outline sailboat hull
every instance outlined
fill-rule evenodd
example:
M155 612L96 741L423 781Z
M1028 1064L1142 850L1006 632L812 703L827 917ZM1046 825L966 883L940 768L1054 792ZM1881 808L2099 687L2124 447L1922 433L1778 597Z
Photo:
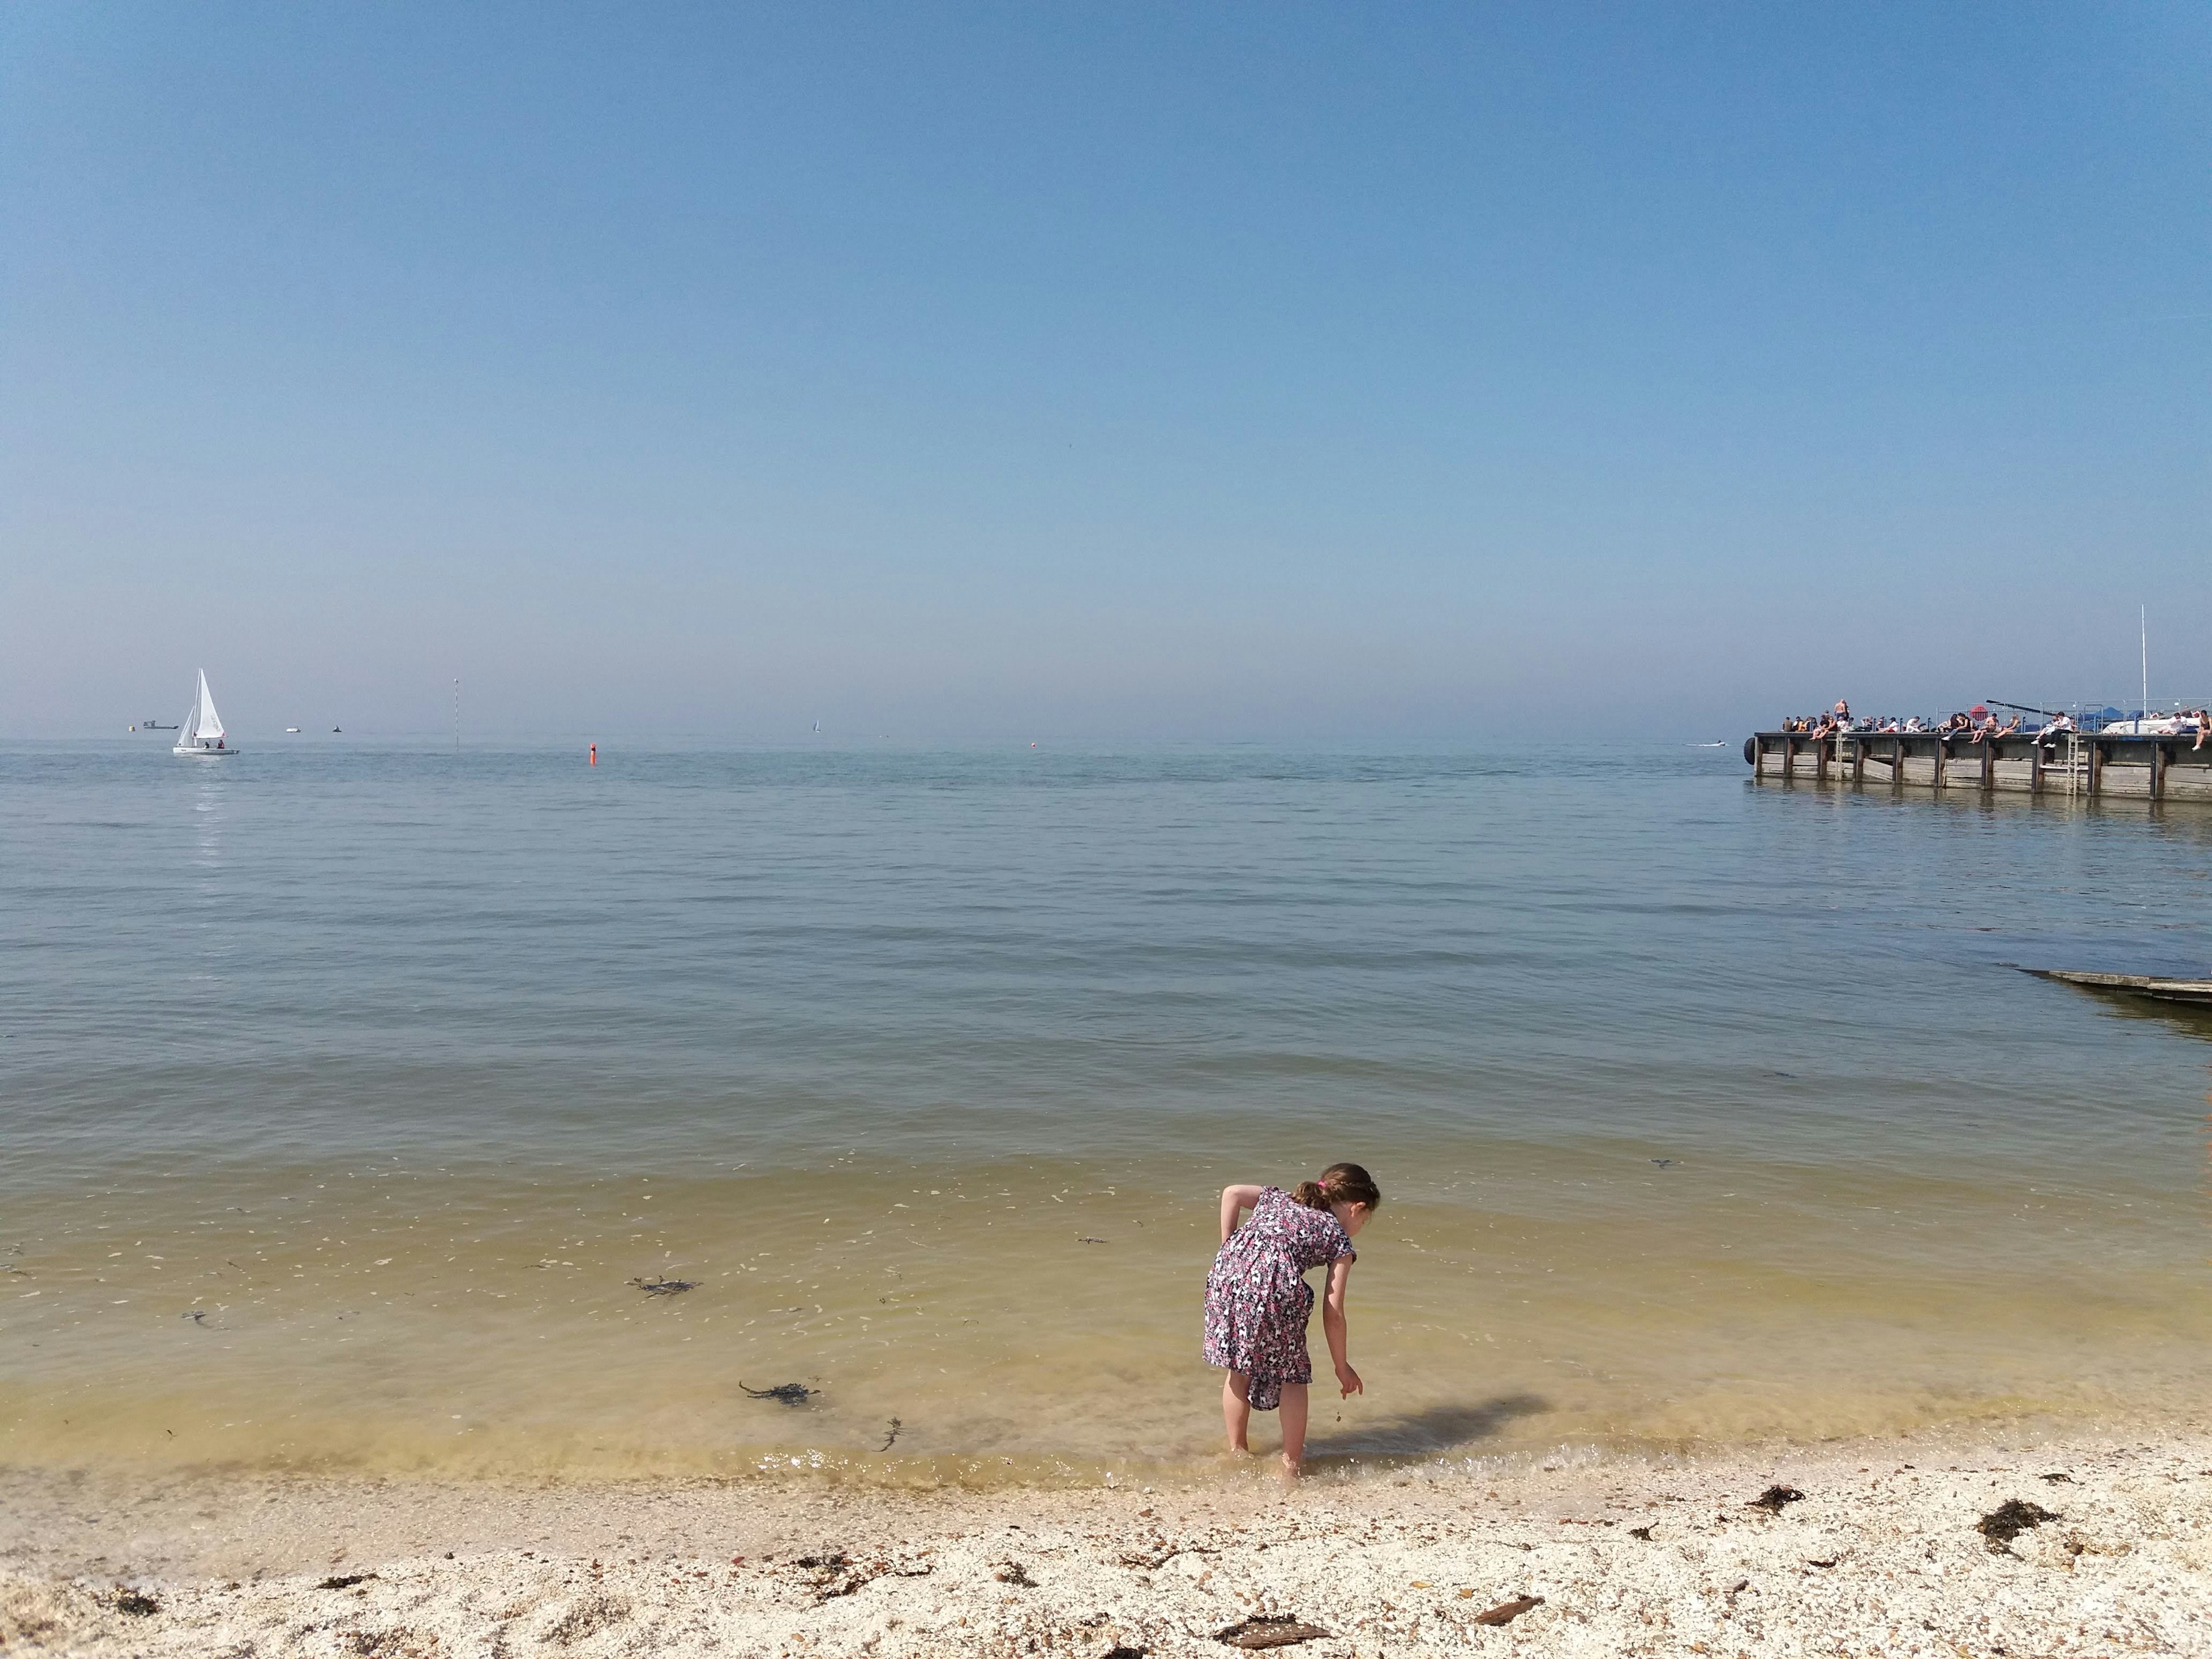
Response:
M173 754L180 757L215 759L234 757L243 751L236 748L211 749L179 744L173 747Z

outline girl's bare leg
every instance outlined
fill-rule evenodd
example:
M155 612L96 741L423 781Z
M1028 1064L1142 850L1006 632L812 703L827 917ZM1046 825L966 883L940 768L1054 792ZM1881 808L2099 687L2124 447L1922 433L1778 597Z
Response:
M1282 1452L1284 1472L1287 1478L1297 1479L1302 1472L1309 1406L1308 1385L1286 1383L1282 1386L1279 1414L1283 1437Z
M1223 1410L1230 1450L1233 1453L1249 1454L1248 1437L1250 1412L1249 1399L1249 1380L1245 1375L1231 1371L1225 1377L1223 1393Z

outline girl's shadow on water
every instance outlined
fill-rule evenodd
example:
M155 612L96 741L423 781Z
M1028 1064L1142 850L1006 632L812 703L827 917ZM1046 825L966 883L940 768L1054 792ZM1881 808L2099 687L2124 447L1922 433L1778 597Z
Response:
M1309 1457L1335 1458L1366 1455L1421 1456L1447 1451L1492 1437L1514 1420L1550 1410L1549 1402L1540 1396L1526 1393L1498 1396L1478 1403L1440 1405L1330 1432L1325 1425L1310 1430Z

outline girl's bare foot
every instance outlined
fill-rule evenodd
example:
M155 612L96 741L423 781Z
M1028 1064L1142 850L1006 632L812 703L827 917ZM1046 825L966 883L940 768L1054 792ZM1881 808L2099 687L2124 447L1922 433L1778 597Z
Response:
M1280 1469L1280 1480L1286 1486L1297 1482L1303 1476L1303 1462L1296 1462L1286 1457L1281 1460Z

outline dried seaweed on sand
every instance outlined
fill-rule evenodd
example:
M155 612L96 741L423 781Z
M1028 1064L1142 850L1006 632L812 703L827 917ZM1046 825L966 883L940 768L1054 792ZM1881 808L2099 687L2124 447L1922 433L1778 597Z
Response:
M1295 1644L1327 1637L1330 1633L1319 1626L1306 1624L1290 1614L1255 1615L1216 1632L1215 1640L1243 1650L1260 1650Z
M1472 1622L1479 1626L1502 1626L1543 1603L1545 1597L1528 1595L1515 1598L1492 1607L1475 1616Z
M2062 1516L2028 1501L2013 1498L1979 1519L1976 1528L1986 1540L1986 1547L1993 1553L2008 1553L2012 1540L2022 1533L2047 1522L2063 1519Z

